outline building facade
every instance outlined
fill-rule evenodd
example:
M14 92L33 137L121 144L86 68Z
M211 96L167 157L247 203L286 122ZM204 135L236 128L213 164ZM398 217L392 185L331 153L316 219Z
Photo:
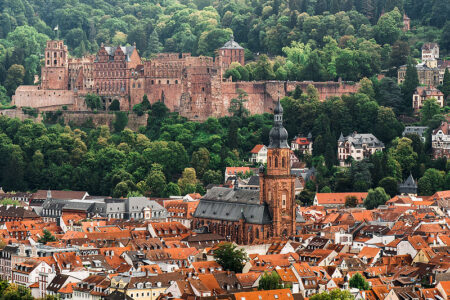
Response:
M424 101L435 97L437 104L441 107L445 106L444 105L444 95L441 91L436 88L430 86L424 87L426 86L421 86L417 87L413 95L413 103L412 101L414 112L418 112L423 106Z
M305 154L312 155L313 146L313 142L311 133L310 133L305 137L295 137L291 142L291 150L294 151L296 150L305 155Z
M295 176L291 175L290 168L290 148L287 141L288 135L282 124L283 109L279 100L274 110L274 126L270 132L270 142L267 155L267 169L260 167L260 186L259 190L246 190L240 189L236 186L232 188L215 187L209 190L201 200L194 214L193 229L204 230L224 236L228 240L241 244L250 244L258 240L262 241L267 240L275 236L287 238L295 234L296 207L295 198Z
M450 127L449 129L450 125L448 122L442 122L442 124L436 129L432 132L432 149L433 157L436 158L445 157L449 157L450 155L450 133L449 135Z
M257 145L251 150L250 154L251 152L250 162L254 164L266 164L267 162L267 147L264 145Z
M382 151L385 147L383 143L376 138L373 134L360 134L355 132L345 137L341 134L341 135L338 141L338 159L341 166L348 166L350 157L358 161L362 160L368 157L378 151Z

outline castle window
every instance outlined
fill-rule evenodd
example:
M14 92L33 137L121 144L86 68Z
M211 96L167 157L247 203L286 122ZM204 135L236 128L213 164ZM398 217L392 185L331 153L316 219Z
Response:
M278 157L275 157L275 162L274 165L275 163L275 168L278 168Z
M50 65L50 60L47 60L47 65Z
M203 88L202 86L202 92L206 91L205 90L204 86Z
M168 79L167 82L168 85L170 83Z
M286 166L286 159L284 156L282 159L282 167L285 168Z
M135 83L133 83L132 87L135 88Z
M282 198L282 208L286 208L286 195L287 194L283 193Z
M141 85L142 84L138 83L138 88L141 88Z
M178 84L178 80L175 80L175 84Z
M161 84L161 80L160 81L159 79L158 84Z
M54 65L57 65L57 60L54 60Z
M154 80L151 80L151 84L153 85L154 84Z
M56 58L57 57L57 53L55 51L54 53L54 57Z

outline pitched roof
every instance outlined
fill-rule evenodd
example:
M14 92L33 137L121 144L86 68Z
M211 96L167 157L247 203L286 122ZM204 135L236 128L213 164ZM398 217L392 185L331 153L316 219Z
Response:
M256 154L260 152L260 150L264 148L265 146L266 145L259 144L257 145L255 145L253 149L250 152L254 154Z
M72 191L54 190L50 190L52 199L68 200L77 199L83 199L87 196L89 195L87 191ZM39 190L32 194L32 199L47 199L47 190Z
M366 192L354 192L352 193L317 193L316 195L318 203L318 205L331 204L335 204L344 205L345 201L348 196L353 196L357 197L359 205L360 203L361 205L366 197L367 197L368 193Z
M280 289L276 290L265 290L249 292L243 292L235 293L232 297L233 300L275 300L273 299L280 300L293 300L294 298L290 290L291 289Z

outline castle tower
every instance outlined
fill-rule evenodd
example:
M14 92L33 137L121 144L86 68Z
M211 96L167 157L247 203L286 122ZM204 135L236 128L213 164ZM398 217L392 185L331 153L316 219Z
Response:
M41 82L41 89L58 90L63 90L68 89L68 52L67 47L62 40L49 40L45 49L45 64L42 69Z
M237 42L234 41L234 39L233 35L231 35L230 40L224 44L224 46L217 50L218 52L219 59L220 59L225 71L232 62L237 62L244 66L245 62L245 52L244 48L240 46Z
M290 164L290 148L288 142L288 134L286 130L282 125L283 109L278 99L274 112L274 126L270 132L270 144L268 148L267 159L267 169L266 174L262 174L261 184L262 200L268 204L270 213L273 221L272 226L273 236L287 238L295 233L296 206L295 199L295 176L291 175Z

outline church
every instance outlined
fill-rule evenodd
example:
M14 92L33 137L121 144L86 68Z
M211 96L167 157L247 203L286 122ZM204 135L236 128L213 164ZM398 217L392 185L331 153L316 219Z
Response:
M295 234L296 209L295 194L295 176L291 175L290 164L290 148L288 142L288 134L283 125L283 109L279 100L274 109L274 125L270 132L270 142L267 155L267 168L261 166L259 170L260 184L259 190L242 190L236 184L233 188L217 187L210 188L201 200L194 214L193 229L201 229L224 236L227 240L242 244L251 244L258 241L263 242L274 237L286 239Z

